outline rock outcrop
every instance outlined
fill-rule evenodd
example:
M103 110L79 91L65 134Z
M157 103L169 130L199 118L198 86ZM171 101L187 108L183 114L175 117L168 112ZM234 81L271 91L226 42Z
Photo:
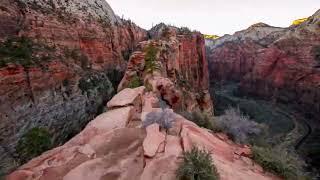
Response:
M139 43L137 50L130 58L125 75L119 86L118 91L120 91L124 88L129 86L135 81L145 85L150 90L157 91L159 97L166 102L172 109L179 111L194 111L198 110L213 114L213 106L208 89L208 66L205 55L205 44L203 35L197 32L192 32L188 30L162 25L160 24L151 30L152 40L146 41Z
M126 67L126 62L137 43L147 38L147 32L129 21L123 20L116 16L108 4L103 0L70 0L66 1L58 0L44 1L22 0L2 0L0 6L0 43L1 47L0 58L0 147L5 150L5 154L1 153L1 159L9 158L17 160L15 149L19 139L33 127L45 127L50 131L56 144L63 142L82 129L104 106L106 101L112 97Z
M171 128L167 132L160 128L158 124L153 124L144 129L142 125L144 123L143 114L147 114L155 111L159 111L158 104L162 101L158 98L157 91L147 91L140 87L133 89L124 89L112 99L113 109L99 116L88 124L86 128L78 135L62 146L49 151L34 159L21 167L6 178L9 180L16 180L39 179L54 180L58 179L69 180L77 179L78 180L99 180L103 179L122 180L176 180L176 172L182 159L183 152L188 151L194 146L211 152L214 163L222 180L249 180L278 179L280 178L264 172L260 166L256 164L249 158L250 154L250 148L245 146L236 145L224 135L216 134L201 128L171 110L167 109L173 113L174 120ZM130 96L131 102L123 103L122 97ZM129 127L133 120L136 127ZM137 99L143 104L136 104ZM142 111L134 111L134 109L141 109Z
M316 118L320 111L320 71L319 67L320 63L319 59L320 45L320 11L317 11L314 15L310 17L305 21L298 25L287 28L282 28L272 27L262 23L257 24L252 26L246 30L237 32L233 35L227 35L216 40L213 44L209 44L207 56L209 63L210 79L214 81L219 80L230 80L240 82L240 91L246 94L255 95L269 99L286 103L295 104L303 112Z

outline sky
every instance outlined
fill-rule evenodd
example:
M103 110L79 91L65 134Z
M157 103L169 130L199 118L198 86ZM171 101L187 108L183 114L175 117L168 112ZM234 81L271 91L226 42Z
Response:
M320 8L320 0L106 0L118 16L131 20L141 27L149 30L152 26L162 22L180 27L185 26L193 30L197 30L205 34L213 34L217 35L232 34L237 31L245 29L254 23L263 22L273 26L284 27L290 26L293 20L310 16Z

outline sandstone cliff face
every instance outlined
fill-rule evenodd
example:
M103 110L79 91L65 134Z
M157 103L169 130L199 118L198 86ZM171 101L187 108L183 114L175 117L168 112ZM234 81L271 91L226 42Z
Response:
M211 80L232 80L241 82L241 91L245 93L279 101L298 105L303 111L310 115L317 115L320 111L320 76L319 63L320 29L319 20L320 22L320 11L318 11L306 21L297 26L293 26L288 28L277 28L262 24L255 25L246 30L238 32L231 36L229 35L222 37L209 46L208 57L210 74Z
M44 153L40 156L31 160L6 177L10 180L40 179L87 180L99 180L104 179L109 180L175 180L177 170L183 158L183 152L190 151L193 145L211 153L212 158L221 179L226 180L240 179L245 180L276 180L280 178L268 173L264 172L262 168L250 159L251 151L249 147L235 144L223 134L215 134L208 130L199 127L175 112L180 111L201 111L212 114L213 107L208 90L208 72L204 49L204 37L199 33L167 26L162 32L158 30L150 33L154 39L140 42L137 48L130 57L125 74L118 87L118 93L107 104L107 111L94 119L77 135L63 145ZM165 114L171 118L165 123L169 123L166 130L161 122L154 123L155 119L149 117L153 113Z
M1 154L1 158L16 158L15 147L20 137L34 127L47 127L53 135L55 143L62 142L78 131L98 113L105 103L112 95L117 84L121 79L129 56L138 42L144 40L147 36L146 31L138 27L134 23L122 20L114 14L112 10L104 0L95 1L91 0L77 0L62 1L58 0L48 1L14 0L2 0L0 6L0 39L1 47L13 47L26 46L22 49L24 54L33 53L29 59L20 59L16 57L10 57L6 54L0 54L0 146L5 152ZM28 39L17 45L14 39L20 38Z
M251 152L249 147L236 145L223 134L214 134L208 130L201 128L179 115L173 112L173 110L168 108L164 110L159 107L161 103L157 90L151 91L147 91L144 86L133 89L125 89L121 91L109 101L107 105L110 110L102 114L88 124L84 130L64 145L47 152L27 163L11 174L6 179L11 180L41 179L52 180L60 179L67 180L85 180L89 179L94 180L151 180L176 180L176 173L183 156L183 152L190 151L193 146L196 146L210 152L215 165L219 174L221 180L232 180L236 179L243 180L273 180L281 179L263 171L261 167L253 162L249 157ZM141 125L146 121L146 115L153 112L161 112L164 111L171 114L173 119L171 128L167 130L160 128L158 123L153 124L145 128Z
M165 101L175 110L183 111L184 110L190 111L201 110L212 114L213 110L212 102L208 90L208 66L205 55L205 48L203 35L197 32L185 32L173 27L166 27L165 33L162 29L156 32L151 29L151 34L155 40L146 41L139 43L138 49L133 55L129 61L127 70L124 78L121 82L118 90L121 90L129 85L132 80L137 76L140 77L140 81L154 90L158 90L158 95Z

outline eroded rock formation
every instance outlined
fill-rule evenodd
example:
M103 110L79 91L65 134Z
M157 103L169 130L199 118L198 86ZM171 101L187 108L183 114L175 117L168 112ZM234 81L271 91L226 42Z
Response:
M144 41L139 44L137 49L130 58L125 75L118 87L118 93L106 104L108 111L102 114L90 122L83 131L61 146L47 152L25 164L8 176L8 180L36 179L93 180L105 179L120 180L175 180L177 170L183 158L183 152L188 151L194 146L210 152L219 175L222 180L242 179L247 180L280 179L274 175L264 172L260 166L256 164L250 159L251 151L249 147L235 144L223 134L215 134L208 130L199 127L175 112L184 110L193 111L198 110L207 113L212 113L213 107L208 90L208 74L204 54L204 40L202 35L198 33L179 34L175 28L169 28L170 36L165 38L158 38L154 40ZM160 122L154 123L150 117L151 113L167 113L160 118L168 115L166 124Z
M44 1L22 0L2 0L0 6L0 41L1 45L0 70L0 145L5 153L1 153L1 158L16 158L15 148L20 137L34 127L46 127L52 135L55 143L59 143L71 137L85 126L87 122L99 113L108 99L112 97L126 67L126 62L137 43L145 39L147 35L146 31L138 27L134 23L121 19L115 15L109 5L103 0L73 0L65 1L60 0ZM12 53L16 48L20 51Z
M224 135L220 134L214 134L206 129L201 128L169 109L165 110L174 113L174 119L172 127L167 131L160 128L158 124L153 124L143 129L142 124L146 120L144 114L162 111L159 107L160 99L158 99L157 91L148 91L143 87L139 87L134 89L124 89L111 100L108 105L112 110L102 114L88 124L86 128L79 134L62 146L47 152L27 163L8 176L8 180L44 179L85 180L89 179L96 180L102 179L123 180L176 180L176 171L182 159L183 152L188 151L194 146L204 149L211 152L214 163L222 180L227 180L240 179L247 180L280 179L275 176L264 172L260 166L256 164L249 158L250 154L250 148L245 146L236 145ZM124 97L131 97L124 102Z
M246 30L238 32L233 35L227 35L213 42L208 42L208 57L211 80L230 80L240 82L241 92L262 97L273 100L297 105L301 111L316 118L320 111L320 71L319 67L320 63L319 59L320 35L320 11L317 12L305 21L298 25L287 28L279 28L260 23L252 26Z
M208 67L205 55L204 39L203 35L197 32L186 31L184 32L174 27L165 26L161 29L151 30L151 33L154 39L139 43L137 51L133 53L129 61L125 75L119 86L118 90L121 90L129 85L134 80L139 79L147 88L158 92L158 96L162 98L169 106L175 110L182 111L186 110L192 112L190 111L200 110L213 114L213 106L208 89Z

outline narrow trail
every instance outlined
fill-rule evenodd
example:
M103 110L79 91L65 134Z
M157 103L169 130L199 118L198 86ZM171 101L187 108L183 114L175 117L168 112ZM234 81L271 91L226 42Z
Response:
M309 137L312 133L312 128L311 126L305 118L299 113L295 112L295 110L287 110L280 107L278 107L274 109L280 114L282 114L290 119L295 122L295 127L291 132L287 134L287 136L291 136L290 134L296 134L292 136L294 136L301 134L299 137L293 137L293 139L289 140L288 148L289 147L293 147L294 149L294 150L298 151L301 146ZM303 131L299 131L299 129L301 130Z
M312 132L312 128L310 124L303 118L300 118L300 122L306 126L307 128L307 133L298 140L294 147L296 149L294 150L299 150L299 149L301 146L308 138L311 134ZM298 117L301 115L297 115Z

